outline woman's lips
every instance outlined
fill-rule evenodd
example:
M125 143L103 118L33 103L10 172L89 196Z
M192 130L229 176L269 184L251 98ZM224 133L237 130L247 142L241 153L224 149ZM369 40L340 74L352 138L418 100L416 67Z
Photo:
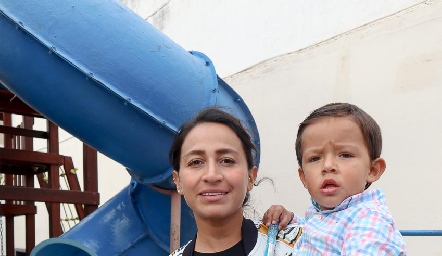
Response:
M228 193L228 191L224 190L202 190L198 195L205 199L203 200L213 201L217 201L223 199Z
M207 193L203 193L200 195L205 196L215 196L227 194L223 192L209 192Z

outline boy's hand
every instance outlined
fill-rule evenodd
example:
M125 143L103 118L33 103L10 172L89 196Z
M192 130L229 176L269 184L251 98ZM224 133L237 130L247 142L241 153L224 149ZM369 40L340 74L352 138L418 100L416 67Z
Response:
M266 226L270 226L272 224L279 223L278 229L280 230L285 228L290 222L294 217L294 213L287 210L281 205L272 205L265 213L263 217L262 221Z

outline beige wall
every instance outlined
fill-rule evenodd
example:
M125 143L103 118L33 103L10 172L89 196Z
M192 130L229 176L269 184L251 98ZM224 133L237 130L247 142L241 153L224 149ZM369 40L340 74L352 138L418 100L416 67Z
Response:
M260 174L274 178L276 194L268 193L273 189L268 185L254 190L255 206L260 213L273 203L282 204L302 215L309 203L309 196L297 177L294 143L298 124L314 109L329 102L349 102L359 105L375 118L382 128L384 139L383 155L387 163L387 171L374 186L385 189L388 204L400 229L442 229L442 207L440 196L442 141L442 45L442 1L432 1L362 27L305 49L269 60L247 70L229 77L225 80L245 99L256 118L261 137L262 153ZM442 237L408 238L409 255L442 255Z

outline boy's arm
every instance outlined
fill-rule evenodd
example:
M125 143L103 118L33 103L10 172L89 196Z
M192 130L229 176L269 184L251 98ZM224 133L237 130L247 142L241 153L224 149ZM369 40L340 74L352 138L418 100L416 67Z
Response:
M279 222L278 228L279 230L283 229L291 222L292 222L296 223L295 219L296 217L294 213L285 209L282 205L272 205L265 213L261 222L267 226L270 226L271 224L275 224Z
M344 238L344 242L341 255L374 255L378 256L403 255L407 255L405 243L399 231L395 227L392 220L384 217L384 216L376 212L369 212L362 218L360 218L349 225Z

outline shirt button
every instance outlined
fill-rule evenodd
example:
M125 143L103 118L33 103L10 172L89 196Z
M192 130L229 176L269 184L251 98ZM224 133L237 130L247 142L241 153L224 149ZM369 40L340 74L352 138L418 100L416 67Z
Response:
M318 214L317 213L316 218L317 220L321 220L322 218L322 216Z
M306 248L304 247L302 247L301 250L301 252L306 252Z

